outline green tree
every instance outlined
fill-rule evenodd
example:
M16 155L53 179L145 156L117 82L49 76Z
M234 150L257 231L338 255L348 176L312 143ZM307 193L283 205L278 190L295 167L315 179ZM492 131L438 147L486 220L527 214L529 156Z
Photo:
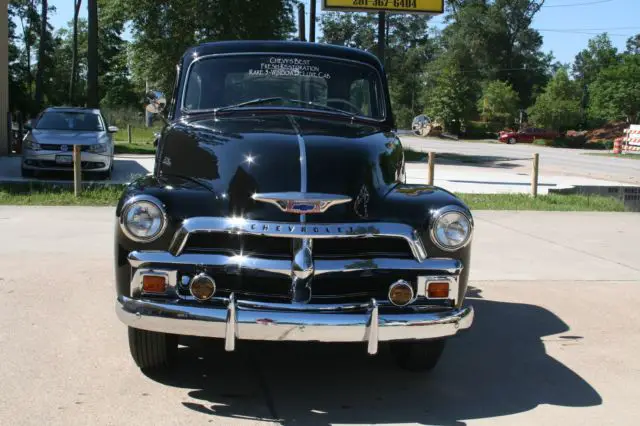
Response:
M530 120L536 125L541 127L545 127L560 131L567 130L577 125L581 119L580 94L580 89L575 82L570 80L566 68L560 68L556 73L545 89L543 93L538 96L534 105L530 108L528 112Z
M108 0L109 7L122 12L131 23L133 42L129 55L134 82L138 88L143 89L146 82L170 96L176 72L176 65L187 48L193 45L209 41L253 39L286 39L293 30L293 0L141 0L134 2L127 0Z
M482 96L478 103L478 110L481 111L481 115L485 120L492 121L499 121L508 126L512 125L518 111L518 106L519 102L518 95L513 89L511 85L507 82L498 80L488 83L484 88Z
M635 54L640 54L640 34L636 34L636 35L628 39L626 43L626 53Z
M640 111L640 55L634 54L623 54L620 62L601 71L597 79L590 87L590 95L589 112L591 117L612 120L624 119L629 123L638 123Z
M477 94L479 91L474 82L468 75L460 70L455 58L448 55L442 55L431 64L425 74L426 87L423 93L423 101L426 113L434 120L443 124L445 130L454 133L458 133L462 124L473 117L477 112L475 107Z

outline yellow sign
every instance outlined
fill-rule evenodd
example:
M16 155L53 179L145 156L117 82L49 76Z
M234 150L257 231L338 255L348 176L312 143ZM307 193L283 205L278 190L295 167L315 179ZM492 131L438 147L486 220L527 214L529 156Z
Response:
M444 12L444 0L323 0L323 10L350 11L364 11L369 12L380 11L384 11L404 13L413 13L440 14Z

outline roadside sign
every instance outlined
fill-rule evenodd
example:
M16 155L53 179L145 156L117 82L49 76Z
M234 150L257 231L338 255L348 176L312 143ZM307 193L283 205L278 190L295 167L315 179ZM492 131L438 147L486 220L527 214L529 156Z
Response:
M350 11L354 12L359 11L370 12L383 11L403 13L441 14L444 12L444 0L323 0L322 5L322 10L333 11Z

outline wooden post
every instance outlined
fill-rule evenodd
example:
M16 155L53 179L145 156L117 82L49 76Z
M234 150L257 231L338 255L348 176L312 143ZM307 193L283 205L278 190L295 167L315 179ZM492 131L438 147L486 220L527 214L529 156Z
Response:
M131 144L132 142L132 136L131 125L129 124L127 125L128 143Z
M435 153L433 152L429 152L428 157L428 185L433 185L434 183L434 179L435 159Z
M77 198L82 191L81 182L81 145L73 145L73 155L74 177L74 193Z
M535 153L533 156L533 163L531 181L531 192L533 197L537 197L538 191L538 186L539 164L539 153Z

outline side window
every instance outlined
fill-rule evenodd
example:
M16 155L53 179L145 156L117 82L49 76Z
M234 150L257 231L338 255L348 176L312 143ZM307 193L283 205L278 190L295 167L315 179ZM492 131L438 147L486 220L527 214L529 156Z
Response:
M195 66L189 74L189 78L186 89L185 104L184 106L188 109L199 109L201 106L201 93L202 80Z
M364 79L359 79L353 81L350 87L349 94L349 101L354 105L360 109L365 116L372 116L371 106L372 100L372 95L370 90L369 81Z

